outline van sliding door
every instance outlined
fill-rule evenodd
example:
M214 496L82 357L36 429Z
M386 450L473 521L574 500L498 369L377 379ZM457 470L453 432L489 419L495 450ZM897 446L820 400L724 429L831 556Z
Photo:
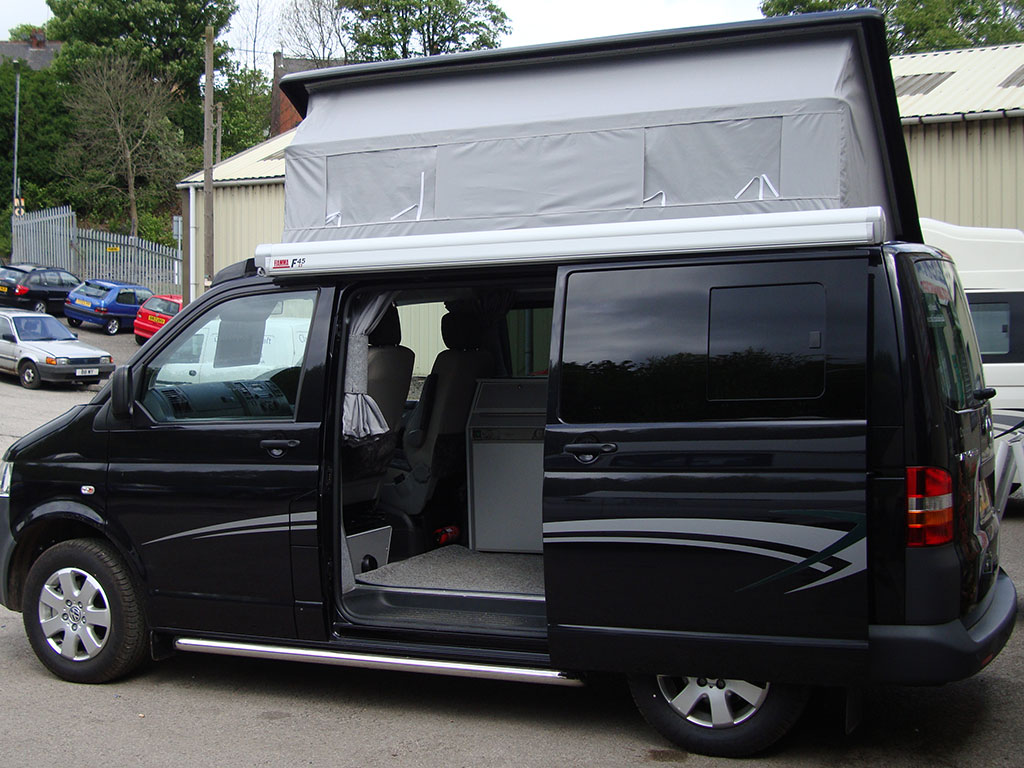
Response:
M866 529L866 353L868 341L868 261L862 253L843 258L685 262L561 269L556 298L551 390L545 448L544 513L545 582L552 663L559 667L821 682L855 678L866 670L868 611Z

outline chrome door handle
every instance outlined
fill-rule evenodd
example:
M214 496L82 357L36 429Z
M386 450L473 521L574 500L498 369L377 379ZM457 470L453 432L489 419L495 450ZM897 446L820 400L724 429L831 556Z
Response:
M269 453L272 458L279 458L283 456L287 449L295 448L300 444L300 440L290 439L267 439L261 441L259 445Z
M615 453L619 447L614 443L571 443L564 446L564 451L572 455L580 462L586 464L592 463L598 459L600 455Z

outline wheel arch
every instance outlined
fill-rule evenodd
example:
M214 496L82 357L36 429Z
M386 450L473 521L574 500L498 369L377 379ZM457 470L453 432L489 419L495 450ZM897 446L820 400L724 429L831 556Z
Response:
M94 510L84 505L74 503L48 502L32 512L16 530L16 543L11 558L7 576L7 603L12 610L20 610L25 580L32 565L44 551L58 543L78 538L99 539L111 545L126 564L138 584L142 584L141 565L129 546L112 534L109 527Z

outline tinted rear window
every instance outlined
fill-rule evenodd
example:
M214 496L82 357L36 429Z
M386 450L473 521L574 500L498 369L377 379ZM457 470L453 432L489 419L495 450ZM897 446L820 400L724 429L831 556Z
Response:
M151 297L143 306L148 310L172 316L176 314L179 310L177 303L169 300L156 297Z
M91 283L87 282L76 290L77 293L83 296L94 298L105 298L111 289Z
M984 386L979 348L968 305L952 264L941 260L916 261L914 266L924 305L928 339L931 346L931 366L936 370L941 391L950 407L960 410L977 405L971 393Z

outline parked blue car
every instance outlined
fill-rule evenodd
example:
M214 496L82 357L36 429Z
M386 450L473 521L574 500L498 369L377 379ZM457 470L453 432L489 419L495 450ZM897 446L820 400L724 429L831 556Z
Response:
M110 280L91 279L86 281L69 293L64 305L64 313L70 326L79 327L84 322L99 324L108 335L115 335L123 328L131 329L140 305L154 293L144 286Z

